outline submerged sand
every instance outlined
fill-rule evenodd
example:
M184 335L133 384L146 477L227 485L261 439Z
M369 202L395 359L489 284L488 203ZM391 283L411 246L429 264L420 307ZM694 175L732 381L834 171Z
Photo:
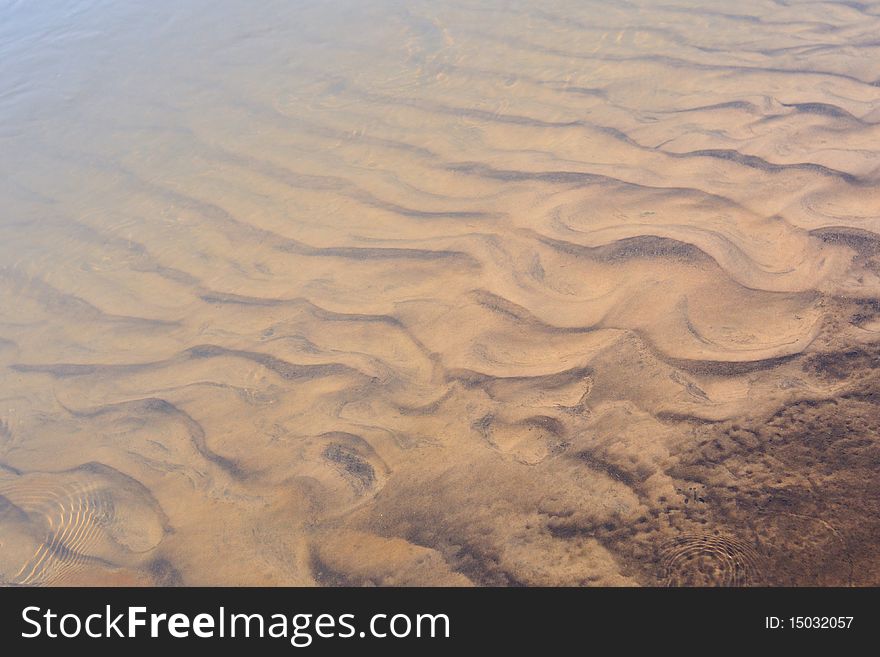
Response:
M63 15L12 3L0 34L0 342L0 581L8 584L837 585L880 582L880 2L696 2L444 2L261 3L152 3L149 9L80 2Z

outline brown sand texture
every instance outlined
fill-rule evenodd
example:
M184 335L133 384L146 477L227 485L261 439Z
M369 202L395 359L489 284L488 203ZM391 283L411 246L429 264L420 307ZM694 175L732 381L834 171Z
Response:
M878 585L880 577L880 1L753 0L300 2L114 3L90 0L59 15L10 2L0 36L0 582L10 585Z

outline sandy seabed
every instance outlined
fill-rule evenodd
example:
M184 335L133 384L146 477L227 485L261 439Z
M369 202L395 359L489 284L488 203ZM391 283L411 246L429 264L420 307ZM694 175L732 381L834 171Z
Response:
M8 584L279 585L877 585L880 577L880 3L792 1L400 2L159 2L139 7L82 0L62 11L9 1L0 31L0 447L0 581Z

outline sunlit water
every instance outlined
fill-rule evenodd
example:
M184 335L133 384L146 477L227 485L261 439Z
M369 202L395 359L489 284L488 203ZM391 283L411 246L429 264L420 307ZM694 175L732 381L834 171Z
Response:
M879 583L880 429L875 343L880 326L880 3L780 1L422 2L9 2L0 2L0 581L10 584L503 584L554 585Z

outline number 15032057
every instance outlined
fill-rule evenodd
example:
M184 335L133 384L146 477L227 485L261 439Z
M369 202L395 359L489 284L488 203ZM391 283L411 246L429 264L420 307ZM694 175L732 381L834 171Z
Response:
M767 616L765 619L765 629L849 629L852 625L854 617L842 616L794 616L787 618L782 618L774 616Z

